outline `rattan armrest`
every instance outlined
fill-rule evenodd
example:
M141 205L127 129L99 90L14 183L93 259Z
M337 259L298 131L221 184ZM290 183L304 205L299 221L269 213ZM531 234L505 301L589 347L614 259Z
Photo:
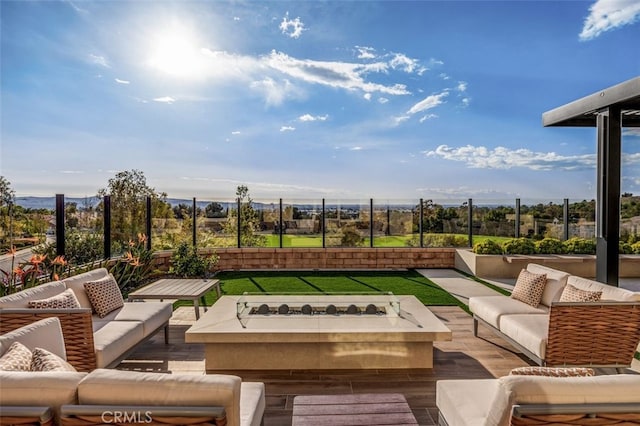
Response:
M605 403L601 404L532 404L514 405L512 409L511 426L542 425L573 425L582 424L607 425L630 424L640 424L640 403Z
M21 425L50 425L53 421L53 416L50 407L40 406L0 406L0 425L18 424Z
M62 405L61 410L61 425L73 426L90 425L100 423L133 424L137 423L154 424L190 424L194 423L205 424L214 424L218 426L227 425L225 407L215 406L208 407L196 406L132 406L110 405Z
M60 321L64 339L67 361L79 371L90 371L96 368L96 362L91 311L87 308L71 309L46 309L9 308L0 310L0 335L45 318L58 317Z
M569 303L553 303L550 309L548 339L545 357L545 364L549 366L564 366L562 365L601 367L626 367L630 366L640 339L640 302L626 302L603 301L599 302Z

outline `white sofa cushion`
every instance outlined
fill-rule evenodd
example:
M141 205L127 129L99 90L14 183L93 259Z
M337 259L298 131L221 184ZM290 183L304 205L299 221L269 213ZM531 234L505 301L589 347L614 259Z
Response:
M602 291L601 300L623 301L627 302L636 301L640 301L640 292L635 292L605 284L592 280L575 276L569 276L567 283L570 284L579 289L590 291Z
M260 382L241 382L240 409L240 424L243 426L259 426L262 424L262 420L266 404L265 399L265 388L264 383Z
M101 328L94 332L94 343L97 367L105 367L109 365L124 353L137 344L143 339L143 323L135 321L112 321L103 323Z
M91 281L95 281L108 276L109 274L106 268L100 268L67 278L62 281L66 287L73 290L79 302L82 307L92 309L92 305L84 288L84 283Z
M66 360L66 353L65 344L59 319L56 317L52 317L36 321L0 336L0 356L9 348L13 342L18 341L33 351L37 347L45 349Z
M113 311L102 318L93 317L95 322L114 321L138 321L143 323L143 334L145 338L164 324L171 318L173 310L172 304L167 302L125 302L122 308Z
M57 419L59 419L60 405L77 403L77 385L87 373L77 372L0 372L0 381L2 389L0 393L0 406L48 406L52 408Z
M29 301L48 298L63 292L66 288L64 283L60 281L55 281L47 283L34 287L30 288L8 295L0 297L0 309L13 308L28 308Z
M499 329L501 328L501 318L503 315L516 314L548 314L548 308L541 304L537 307L533 307L522 302L503 295L497 295L495 296L483 296L471 297L469 300L469 308L473 313L491 325Z
M500 393L500 382L496 379L482 379L478 380L437 380L436 385L436 404L441 414L446 420L450 426L498 426L503 416L503 411L509 409L506 405L508 401Z
M547 282L542 296L541 305L550 306L553 302L558 301L563 289L567 283L569 275L568 273L541 265L531 263L528 264L526 269L530 272L538 274L546 274Z
M526 349L544 360L546 348L549 323L549 315L543 315L513 314L515 315L506 315L501 318L500 325L500 331L507 336L517 342Z
M227 421L229 426L240 426L240 418L241 380L238 376L226 375L173 375L101 369L97 369L90 373L78 386L78 399L80 404L93 405L113 405L190 406L224 406L227 414Z

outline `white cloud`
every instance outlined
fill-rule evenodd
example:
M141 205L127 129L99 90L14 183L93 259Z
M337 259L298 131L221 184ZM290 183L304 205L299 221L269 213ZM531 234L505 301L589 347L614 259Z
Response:
M175 102L175 99L169 96L165 96L165 97L154 98L153 101L161 103L172 104Z
M446 73L441 73L440 72L439 77L444 80L448 80L450 79L450 75L449 77Z
M509 199L518 197L518 194L507 192L493 190L489 190L481 188L473 188L466 186L460 186L458 187L427 187L415 188L418 193L428 194L428 197L434 199L439 199L458 200L462 203L467 201L468 198L479 199L489 199L493 200L502 199Z
M405 116L401 116L395 117L393 119L394 123L396 126L410 119L410 116L406 115Z
M234 135L239 135L242 133L239 131L232 131L231 134Z
M445 91L438 94L429 96L412 106L406 113L412 115L426 110L434 108L443 103L443 99L449 95L449 91Z
M389 86L365 81L363 77L366 72L371 71L371 66L344 62L337 62L306 60L299 60L280 52L273 51L265 60L266 65L289 76L308 83L322 84L327 86L349 90L360 90L367 93L378 92L394 95L403 95L410 94L405 85L401 84L396 84Z
M283 126L280 128L280 132L293 131L295 130L295 127L289 126Z
M325 121L328 119L328 115L317 116L313 116L309 114L304 114L298 118L298 120L304 122L321 121Z
M471 100L470 98L466 97L461 100L463 107L466 107L470 104Z
M394 69L400 69L408 73L412 73L416 72L418 75L422 75L427 69L426 67L420 66L418 61L414 59L410 58L403 54L396 53L388 64Z
M457 84L456 90L460 92L465 92L468 86L467 82L461 81Z
M289 20L289 14L288 11L279 26L279 28L283 34L289 36L287 37L298 39L304 30L305 32L304 24L298 16L294 20Z
M419 122L422 123L425 121L433 119L438 118L438 115L434 114L427 114L420 118Z
M518 167L541 171L552 170L569 170L590 169L596 166L596 155L590 154L563 156L553 152L535 152L528 149L512 149L504 147L498 147L491 149L481 146L468 145L456 148L445 145L440 145L435 150L422 152L428 157L438 157L446 160L462 162L472 168L499 169L509 169Z
M607 31L626 25L632 24L640 18L640 2L637 0L598 0L589 8L590 14L585 20L582 31L579 35L579 39L583 41L587 41L595 38Z
M89 54L90 61L94 64L99 65L106 68L110 68L110 66L107 59L103 56L91 54Z
M270 77L266 77L260 81L255 81L250 84L251 88L262 93L266 99L267 105L280 105L287 98L297 96L297 89L292 85L290 81L286 79L279 81L277 81Z
M130 81L118 79L119 78L115 78L116 83L125 85L129 85L130 83Z
M379 97L381 98L378 98L378 102L381 104L385 104L390 101L389 100L389 99L383 97Z
M624 128L622 134L623 136L634 137L640 137L640 128Z
M370 101L372 97L371 93L365 93L363 96L365 100Z
M359 146L355 146L348 149L351 151L358 151L363 150L363 147Z
M375 53L375 49L371 47L369 47L355 46L358 51L358 59L375 59L376 57Z

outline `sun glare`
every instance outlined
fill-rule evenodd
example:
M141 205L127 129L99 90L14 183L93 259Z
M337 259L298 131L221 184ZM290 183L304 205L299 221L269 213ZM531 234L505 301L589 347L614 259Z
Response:
M155 36L152 41L151 52L148 63L152 67L162 72L176 77L191 78L202 76L204 69L204 58L195 38L185 31L177 29L171 29Z

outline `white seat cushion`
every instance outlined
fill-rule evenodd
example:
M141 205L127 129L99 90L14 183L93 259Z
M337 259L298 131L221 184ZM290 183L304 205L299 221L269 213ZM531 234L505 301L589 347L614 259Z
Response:
M0 336L0 356L10 347L13 342L18 341L32 351L37 347L45 349L65 360L66 360L66 353L65 344L59 319L56 317L52 317L36 321Z
M261 425L266 403L265 400L265 388L264 383L258 382L241 382L240 407L240 422L242 426L259 426Z
M78 398L80 404L111 405L206 406L224 406L229 426L240 426L240 406L241 378L231 375L187 375L150 373L101 369L97 369L90 373L78 386Z
M549 315L537 315L515 314L513 315L506 315L501 318L500 325L500 331L507 336L514 340L540 358L544 359L546 349L549 323Z
M569 276L568 273L537 264L528 264L526 269L530 272L538 274L546 274L547 282L542 296L541 305L549 306L554 302L559 300L560 296Z
M543 304L536 308L515 299L501 295L494 296L485 296L471 297L469 300L469 308L473 313L491 325L499 329L501 328L501 316L509 314L548 314L548 309Z
M92 306L84 287L84 283L91 281L95 281L108 276L109 274L106 268L99 268L64 279L63 282L67 288L71 288L74 292L80 304L84 308L88 308L92 309Z
M143 333L145 337L154 332L171 318L173 310L172 304L165 302L125 302L122 308L117 309L111 312L99 320L100 322L105 321L138 321L143 323Z
M578 289L590 291L602 291L601 300L633 302L631 301L640 301L640 292L634 292L621 288L605 284L592 280L575 276L569 276L567 283L572 285Z
M502 418L502 410L508 408L502 406L506 400L501 401L499 397L500 387L499 381L495 379L481 379L479 380L439 380L436 384L436 404L441 414L450 426L497 426Z
M0 398L0 406L47 406L52 408L59 424L60 405L77 403L77 385L88 373L76 372L0 372L0 381L1 385Z
M33 300L44 299L55 296L63 292L66 288L64 283L60 281L55 281L47 283L38 286L29 288L6 296L0 297L0 309L13 308L29 308L28 302Z
M97 367L105 367L115 360L128 350L140 342L143 338L143 326L141 322L133 321L112 321L105 324L94 333L94 343Z

